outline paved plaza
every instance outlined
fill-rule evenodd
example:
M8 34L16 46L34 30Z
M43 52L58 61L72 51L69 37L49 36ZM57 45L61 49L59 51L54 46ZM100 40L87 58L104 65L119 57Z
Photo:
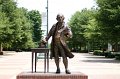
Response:
M73 59L69 59L69 68L71 72L71 73L76 72L81 72L87 75L88 75L88 79L120 79L120 61L114 59L108 58L103 57L105 56L95 56L91 54L85 53L74 53L75 57ZM16 52L12 51L14 52L7 52L3 55L0 55L0 79L16 79L16 77L19 73L24 72L31 72L31 52ZM44 70L44 60L42 59L38 59L37 66L37 72L41 72L40 73L44 71L43 68ZM50 63L49 61L50 66L49 73L54 72L56 71L56 67L54 62L55 61L50 59ZM61 71L62 73L66 73L64 71L64 66L62 62L60 63ZM62 61L62 59L60 60Z

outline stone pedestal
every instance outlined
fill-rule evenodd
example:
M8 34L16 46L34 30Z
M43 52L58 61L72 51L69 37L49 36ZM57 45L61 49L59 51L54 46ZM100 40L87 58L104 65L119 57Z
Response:
M35 73L27 72L23 72L19 74L18 74L16 78L17 79L88 79L88 76L80 72L75 72L70 74L60 73L62 74L57 74L50 72L52 73Z

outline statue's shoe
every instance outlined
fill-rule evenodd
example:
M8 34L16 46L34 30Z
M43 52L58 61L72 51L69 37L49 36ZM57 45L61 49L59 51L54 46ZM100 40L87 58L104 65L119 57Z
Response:
M72 73L68 70L64 71L67 73L65 74L70 74Z
M56 72L56 74L59 74L60 73L60 69L57 69Z

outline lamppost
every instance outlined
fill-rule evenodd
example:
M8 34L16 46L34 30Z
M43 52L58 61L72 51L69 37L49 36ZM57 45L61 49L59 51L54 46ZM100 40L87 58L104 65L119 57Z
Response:
M47 8L46 6L47 12L47 35L48 33L48 0L47 1Z
M48 33L48 0L47 1L47 8L46 6L47 12L47 29L46 36ZM48 49L48 43L47 41L47 46L46 46Z

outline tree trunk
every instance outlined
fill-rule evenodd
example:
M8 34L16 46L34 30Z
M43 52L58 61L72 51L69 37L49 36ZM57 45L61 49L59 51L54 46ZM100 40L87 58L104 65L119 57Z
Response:
M1 42L0 45L0 55L3 55L2 44Z
M118 43L116 43L115 46L114 50L117 52L118 52Z

